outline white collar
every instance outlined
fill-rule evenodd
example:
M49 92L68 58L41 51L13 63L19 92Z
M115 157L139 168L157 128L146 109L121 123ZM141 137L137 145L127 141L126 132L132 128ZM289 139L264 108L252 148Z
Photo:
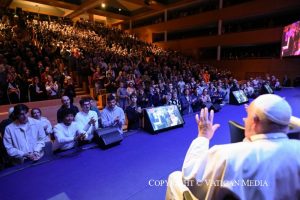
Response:
M251 141L261 140L265 140L265 139L269 140L280 139L285 139L289 138L287 136L287 134L283 133L268 133L266 134L259 134L253 135L250 137Z

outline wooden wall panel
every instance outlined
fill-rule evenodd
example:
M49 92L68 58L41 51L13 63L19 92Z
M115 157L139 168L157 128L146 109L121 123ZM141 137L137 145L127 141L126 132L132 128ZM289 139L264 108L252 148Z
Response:
M177 40L166 42L161 42L155 43L159 46L164 48L169 49L184 51L188 49L195 49L205 47L217 47L218 45L225 46L232 46L245 45L260 44L277 42L281 42L282 32L282 28L273 28L269 29L259 30L254 31L235 33L218 36L212 36L193 38Z
M233 72L234 75L240 80L247 79L249 75L254 74L262 74L269 73L270 75L274 75L282 80L285 74L293 80L296 77L300 77L300 58L285 58L281 59L259 59L239 60L217 61L206 61L202 63L207 63L222 69L228 69Z
M150 43L152 38L148 37L153 33L155 33L167 31L182 30L214 23L217 23L219 19L224 21L240 19L253 16L264 15L268 13L276 12L280 11L284 11L289 8L300 7L300 0L257 0L246 3L233 6L218 10L210 11L194 15L176 19L166 22L133 29L132 32L140 36L140 40L141 39ZM146 31L150 33L145 37L144 33Z

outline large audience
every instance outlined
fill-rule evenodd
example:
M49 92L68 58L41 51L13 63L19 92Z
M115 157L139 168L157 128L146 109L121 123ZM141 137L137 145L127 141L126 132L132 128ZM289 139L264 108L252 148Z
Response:
M259 95L262 85L269 84L275 89L281 89L279 80L275 76L269 75L238 82L233 76L229 70L220 70L212 66L198 64L191 59L175 51L166 51L154 45L141 41L134 36L115 28L106 27L100 24L83 21L79 21L72 25L61 20L53 21L44 21L37 19L29 19L24 11L16 16L8 14L1 16L0 31L0 104L18 104L11 113L10 117L1 126L1 133L4 139L4 145L9 156L14 158L14 162L19 163L25 160L38 160L43 156L41 148L49 140L56 141L58 151L68 149L79 143L90 143L93 139L93 132L100 127L117 127L121 133L127 115L129 129L136 129L140 127L139 119L144 108L168 105L177 105L182 114L188 114L198 111L202 108L214 109L214 105L221 105L228 103L230 91L235 90L243 90L249 98L254 98ZM30 109L22 103L30 101L39 101L61 97L62 105L57 112L57 124L53 125L43 116L39 108L31 108L32 118L25 116ZM81 98L80 103L81 111L73 104L73 100L76 96L75 83L79 86L81 82L86 82L89 88L94 88L96 98L104 91L107 95L107 105L100 114L94 98ZM34 137L36 141L32 141L32 147L23 148L24 139L16 137L30 125L35 126ZM13 145L17 142L19 146ZM40 144L37 148L36 144Z

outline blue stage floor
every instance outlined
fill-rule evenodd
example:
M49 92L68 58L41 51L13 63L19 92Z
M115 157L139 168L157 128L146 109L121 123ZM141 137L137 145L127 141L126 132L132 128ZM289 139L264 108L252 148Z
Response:
M102 150L97 148L85 150L78 154L68 157L60 158L35 166L30 167L8 175L3 176L7 171L0 172L0 199L5 200L26 199L30 200L39 199L64 199L79 200L77 199L98 200L157 200L164 199L166 188L166 181L170 173L176 170L180 170L186 152L191 142L197 135L197 127L194 119L194 115L184 116L185 122L184 127L153 135L140 131L126 133L127 136L120 145L107 150ZM220 123L221 127L217 131L210 145L229 143L229 135L228 120L234 120L242 123L242 117L247 116L243 106L225 105L221 111L215 114L215 123ZM300 118L300 88L284 89L276 93L287 98L292 106L294 115Z

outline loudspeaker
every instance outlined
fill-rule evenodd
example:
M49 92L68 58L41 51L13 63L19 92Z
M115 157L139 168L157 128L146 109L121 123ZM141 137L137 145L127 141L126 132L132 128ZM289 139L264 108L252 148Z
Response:
M96 143L100 146L100 148L106 149L113 146L120 144L120 143L123 139L123 136L119 129L115 127L107 127L109 128L97 129L95 132L95 139Z
M214 112L219 112L221 110L221 106L218 104L214 104L208 109L210 110L214 110Z

